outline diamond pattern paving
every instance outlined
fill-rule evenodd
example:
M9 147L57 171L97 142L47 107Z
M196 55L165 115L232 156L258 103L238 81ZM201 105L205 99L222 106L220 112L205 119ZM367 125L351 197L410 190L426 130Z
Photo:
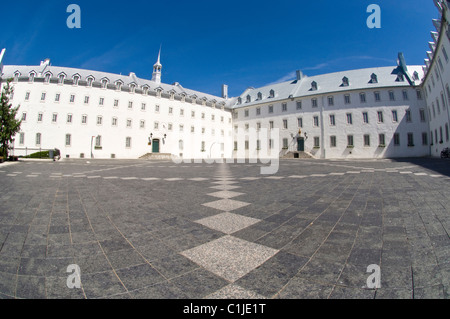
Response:
M231 234L245 228L257 223L261 220L252 218L239 215L227 212L213 216L197 220L197 223L201 224L208 227L212 229L218 230L222 232L227 234Z
M233 282L242 277L254 269L262 264L278 252L277 250L230 236L226 236L213 241L183 252L181 254L213 273L231 282Z
M202 205L216 209L228 212L250 205L250 203L228 199L222 199L220 200L211 202L203 204Z

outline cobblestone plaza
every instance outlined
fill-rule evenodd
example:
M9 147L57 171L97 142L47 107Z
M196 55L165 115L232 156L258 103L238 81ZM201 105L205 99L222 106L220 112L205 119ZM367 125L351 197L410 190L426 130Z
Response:
M438 159L368 160L280 160L278 174L260 175L261 164L240 163L220 164L176 164L170 161L118 160L65 160L57 162L35 161L0 164L0 298L70 298L205 299L224 298L247 299L279 298L284 299L325 298L428 298L439 299L448 298L450 283L450 186L450 161ZM377 265L380 270L380 288L368 288L368 265ZM79 265L81 288L68 288L69 265Z

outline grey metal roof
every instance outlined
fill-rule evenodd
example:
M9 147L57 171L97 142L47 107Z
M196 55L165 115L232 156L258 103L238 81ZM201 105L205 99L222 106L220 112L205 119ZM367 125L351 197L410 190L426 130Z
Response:
M234 108L244 107L261 103L268 103L285 99L306 97L315 95L354 90L361 90L388 87L405 87L411 85L408 80L408 76L417 72L418 80L413 81L412 85L420 85L423 74L423 70L422 66L407 66L407 72L402 72L400 67L396 66L394 67L383 67L344 71L308 77L309 76L303 76L300 81L294 80L273 84L258 88L250 88L243 92L240 96L242 103L237 106L237 99L240 97L234 99L232 104ZM376 74L377 83L371 83L371 78L372 74ZM343 80L345 76L348 80L349 86L343 85ZM317 91L311 88L314 81L317 86ZM275 97L270 97L271 89L275 92ZM403 76L403 81L399 81L399 74ZM258 99L258 93L261 93L262 99ZM246 102L248 97L250 97L250 102Z

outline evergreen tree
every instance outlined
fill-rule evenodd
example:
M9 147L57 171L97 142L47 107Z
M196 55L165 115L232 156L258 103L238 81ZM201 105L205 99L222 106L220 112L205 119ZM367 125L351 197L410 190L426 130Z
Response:
M17 114L20 106L14 108L10 102L10 97L14 90L11 85L12 79L8 79L6 83L3 88L1 95L0 106L0 125L1 123L0 132L0 154L5 160L8 156L8 152L10 143L12 143L14 137L19 130L20 132L21 120L16 119Z

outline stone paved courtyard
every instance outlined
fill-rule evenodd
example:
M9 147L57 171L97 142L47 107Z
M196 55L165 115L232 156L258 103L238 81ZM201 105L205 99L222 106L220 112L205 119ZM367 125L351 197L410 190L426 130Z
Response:
M169 161L69 160L54 162L24 162L0 164L0 298L162 298L166 299L233 298L324 298L448 298L450 293L450 161L437 159L412 159L406 160L328 161L322 160L282 160L277 175L260 175L260 164L175 164ZM81 273L81 288L67 288L68 265L79 265ZM368 265L380 266L381 287L370 290L367 286Z

